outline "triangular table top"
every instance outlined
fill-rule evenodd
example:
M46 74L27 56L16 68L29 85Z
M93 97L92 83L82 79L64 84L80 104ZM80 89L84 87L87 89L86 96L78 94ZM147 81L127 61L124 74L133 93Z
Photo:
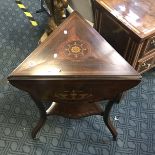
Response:
M124 91L136 86L140 81L141 76L105 41L78 13L74 12L35 50L12 72L8 79L11 84L18 88L26 91L31 95L37 106L40 112L40 120L32 132L32 137L35 138L37 133L45 122L47 115L59 115L71 118L76 118L98 114L103 116L105 123L111 132L114 139L116 139L117 133L110 121L109 114L114 101L118 101L118 96ZM109 98L110 102L105 106L105 111L95 102L104 100ZM46 111L43 101L53 102Z
M13 71L10 77L29 77L33 78L42 77L53 77L51 78L58 77L75 77L75 76L80 78L84 76L85 77L91 77L99 78L97 77L108 78L114 78L128 76L132 78L137 78L138 74L105 40L77 13L75 12L48 37L44 43L43 43L30 54L18 67L18 68Z

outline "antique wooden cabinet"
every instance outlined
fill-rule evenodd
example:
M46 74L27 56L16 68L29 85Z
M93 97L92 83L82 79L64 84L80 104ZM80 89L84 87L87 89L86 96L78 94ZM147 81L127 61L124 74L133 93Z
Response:
M97 1L92 1L93 5L94 18L95 22L94 27L116 50L118 52L139 72L142 73L149 70L155 66L155 0L149 0L145 1L141 0L95 0Z

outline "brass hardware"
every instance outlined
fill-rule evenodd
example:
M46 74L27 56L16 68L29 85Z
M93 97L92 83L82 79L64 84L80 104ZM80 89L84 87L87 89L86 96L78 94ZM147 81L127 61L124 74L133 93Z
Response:
M44 0L46 4L48 9L49 9L50 15L51 15L48 20L48 24L44 34L42 36L39 41L39 44L43 42L48 36L49 35L61 24L66 16L65 11L66 13L66 9L68 6L68 0Z
M49 34L57 28L57 26L61 24L66 16L65 11L66 7L67 9L68 4L68 0L45 0L47 6L50 11L51 16L52 15L49 20L48 22L48 26L47 33Z
M146 63L145 61L142 65L142 67L150 68L151 64L146 64Z
M151 64L147 64L147 68L150 68Z
M143 67L147 65L146 64L145 61L142 65Z

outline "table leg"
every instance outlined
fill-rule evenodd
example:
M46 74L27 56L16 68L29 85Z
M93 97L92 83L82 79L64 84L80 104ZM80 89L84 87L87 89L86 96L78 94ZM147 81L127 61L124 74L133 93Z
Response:
M113 136L113 140L116 140L117 136L117 132L112 123L110 119L110 115L109 117L110 113L110 112L114 103L114 101L109 101L106 106L105 109L103 116L104 121L106 125L110 131Z
M33 139L35 139L38 132L42 127L45 123L47 117L45 108L42 102L38 100L33 96L31 96L39 110L40 116L40 118L37 124L33 129L31 134Z
M125 91L124 93L123 91L123 93L121 93L116 96L114 102L115 100L115 103L119 104L121 100L124 96Z

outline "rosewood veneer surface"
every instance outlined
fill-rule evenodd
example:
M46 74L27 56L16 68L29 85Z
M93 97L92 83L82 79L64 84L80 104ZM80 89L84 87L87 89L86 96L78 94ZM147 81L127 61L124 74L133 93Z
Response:
M110 121L109 114L113 104L121 93L137 85L140 81L141 77L118 53L84 20L77 12L73 12L51 35L28 56L8 77L9 82L14 86L29 93L35 102L40 112L40 120L32 132L32 137L35 138L37 133L45 122L47 115L59 115L71 118L77 118L97 114L102 115L105 123L111 132L114 139L116 139L117 133ZM107 99L110 100L107 105L104 112L97 102ZM45 108L43 102L51 102L51 106L47 109Z

